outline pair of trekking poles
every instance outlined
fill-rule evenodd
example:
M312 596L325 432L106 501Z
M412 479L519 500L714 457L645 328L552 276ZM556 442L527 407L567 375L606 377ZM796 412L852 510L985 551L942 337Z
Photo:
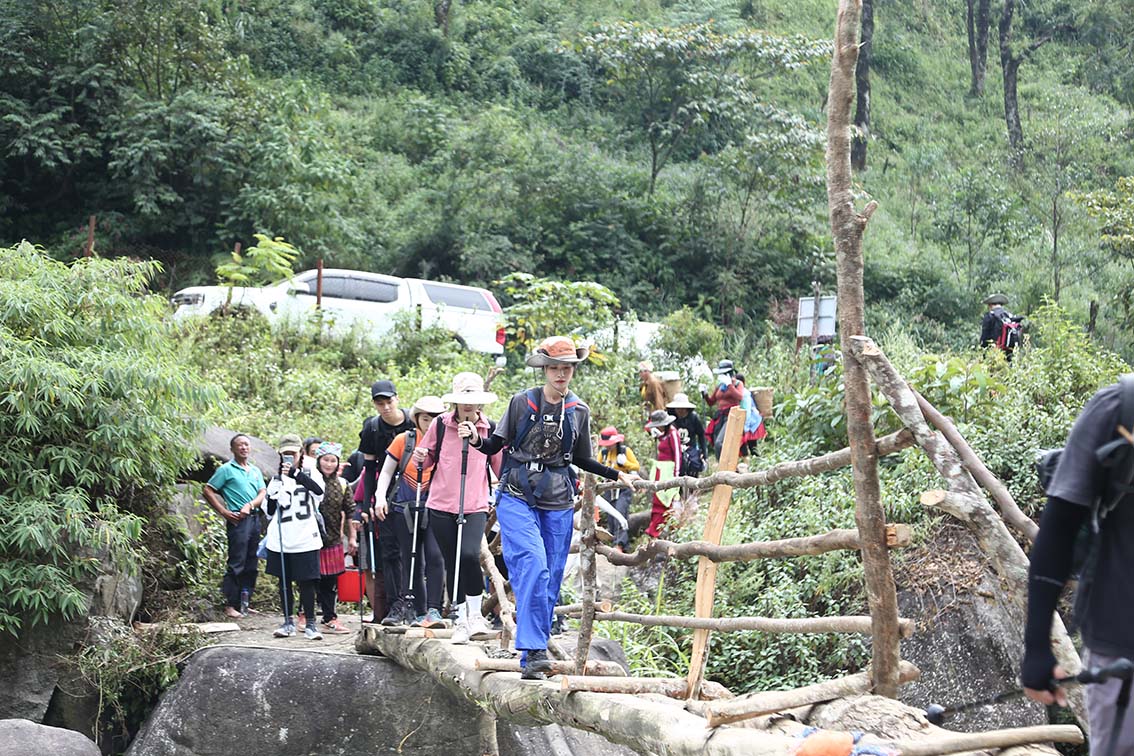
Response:
M1069 683L1092 684L1101 684L1113 679L1118 679L1122 682L1115 704L1115 717L1107 744L1101 756L1115 756L1126 714L1130 703L1132 683L1134 683L1134 662L1125 658L1121 658L1102 668L1085 669L1077 674L1053 679L1052 684L1058 687ZM931 704L925 711L926 718L932 724L939 726L943 723L946 715L988 705L996 704L1023 694L1023 690L1016 690L1000 695L948 709L936 704Z
M463 530L466 519L464 513L465 496L469 447L469 439L462 439L460 484L458 506L455 566L451 599L455 601L460 583L461 555L463 539ZM411 555L409 573L406 579L407 587L406 599L412 604L415 598L413 585L416 571L420 515L424 508L421 504L422 466L418 463L416 469L415 503L413 509L413 517ZM368 561L372 579L376 579L375 544L371 522L364 522L364 537L368 537ZM359 603L360 625L363 619L362 598L362 569L358 571L359 579Z

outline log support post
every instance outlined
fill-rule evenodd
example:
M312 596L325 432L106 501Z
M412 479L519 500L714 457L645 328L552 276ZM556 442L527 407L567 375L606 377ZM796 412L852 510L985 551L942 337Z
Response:
M580 622L575 660L579 675L587 675L586 668L593 628L597 587L595 507L596 480L593 474L587 473L584 478L582 502L582 531L579 569L582 585Z
M508 649L515 636L516 631L515 618L515 608L509 597L506 583L497 567L486 537L482 536L482 540L480 552L480 561L485 574L488 575L494 590L503 629L500 640L501 649Z

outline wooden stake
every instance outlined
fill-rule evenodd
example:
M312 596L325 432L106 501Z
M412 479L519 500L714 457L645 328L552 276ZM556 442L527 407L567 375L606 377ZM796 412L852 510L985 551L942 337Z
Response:
M317 260L317 264L316 269L317 273L316 278L316 309L321 309L323 288L323 258L320 256Z
M586 675L586 664L589 652L595 613L595 597L597 592L596 561L595 549L596 543L595 518L595 478L593 474L587 473L584 477L582 503L582 514L583 528L582 532L579 571L582 578L582 597L578 638L575 658L576 664L582 675Z
M95 241L94 236L96 224L96 216L92 214L89 216L88 227L88 233L87 242L84 251L84 256L89 258L93 256L94 242Z
M985 751L1029 744L1051 742L1082 744L1084 740L1082 731L1074 725L1045 725L972 733L952 733L946 736L895 742L891 745L903 756L941 756L952 753Z
M736 471L746 414L742 408L734 407L729 411L719 462L719 470ZM695 597L695 617L708 619L712 616L717 568L717 564L703 555L699 560ZM732 488L726 485L719 485L714 490L702 541L719 545L730 503ZM699 698L707 659L707 651L710 629L697 629L694 635L688 680L687 697L692 700Z
M686 699L686 681L676 678L604 677L563 675L560 684L563 691L584 691L604 693L640 694L647 693L660 694L671 698ZM732 695L725 687L708 680L701 685L701 700L713 700L730 699Z
M758 692L719 702L703 705L695 710L706 716L710 726L714 727L798 707L870 692L872 684L869 673L865 672L792 690ZM899 664L899 680L904 683L917 679L920 673L914 665L904 661Z
M482 541L480 551L480 562L484 573L488 575L494 590L493 595L496 599L503 628L500 640L500 648L508 649L515 636L516 631L515 618L515 608L508 594L506 583L496 565L495 560L490 550L486 537L482 535Z
M868 603L874 623L871 666L876 693L892 698L898 694L899 633L896 591L885 538L885 520L881 502L873 426L873 406L866 370L850 352L848 339L865 333L862 238L867 224L878 203L871 201L860 214L855 210L850 159L850 111L855 98L855 73L859 50L858 39L862 0L840 0L829 84L827 142L827 185L830 223L836 251L839 328L843 355L848 444L851 451L856 504L855 521L862 540L862 558Z

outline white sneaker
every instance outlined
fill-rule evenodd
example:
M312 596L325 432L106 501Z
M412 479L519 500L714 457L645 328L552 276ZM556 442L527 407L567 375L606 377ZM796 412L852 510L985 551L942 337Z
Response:
M467 644L470 639L470 630L468 622L464 618L460 618L454 621L453 632L450 640L452 644L459 645Z
M468 629L470 639L474 641L490 640L496 638L498 633L490 626L483 616L479 614L476 614L468 620Z

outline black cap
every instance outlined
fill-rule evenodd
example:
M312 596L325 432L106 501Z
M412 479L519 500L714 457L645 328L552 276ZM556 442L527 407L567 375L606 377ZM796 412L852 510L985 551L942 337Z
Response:
M380 380L373 383L371 389L372 398L388 398L398 395L393 382L386 380Z

